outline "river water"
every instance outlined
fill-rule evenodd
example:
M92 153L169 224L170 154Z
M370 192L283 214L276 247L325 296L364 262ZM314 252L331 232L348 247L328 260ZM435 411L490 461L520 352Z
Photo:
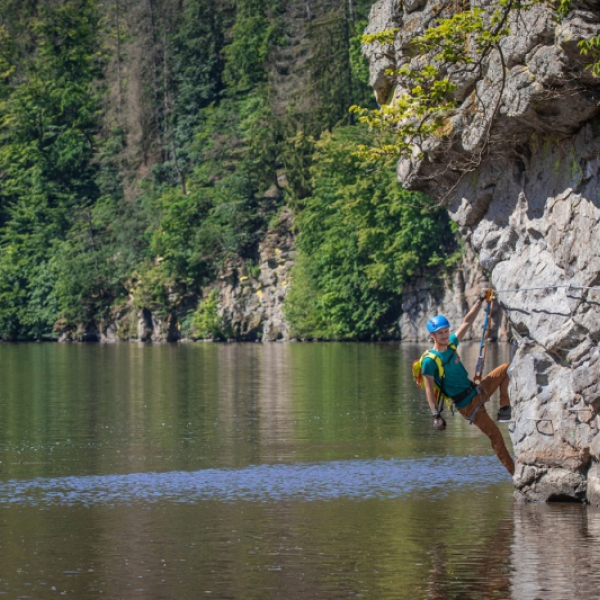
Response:
M424 397L413 385L409 368L424 346L389 344L289 344L69 345L35 344L0 346L0 595L9 598L45 598L181 600L201 598L275 600L359 598L375 599L596 599L600 594L600 512L577 504L525 505L513 502L511 480L493 455L486 438L459 416L448 416L448 431L435 433ZM488 367L508 359L508 348L499 345L488 353ZM477 346L464 344L462 354L467 367L475 365ZM491 413L497 411L497 398L492 399Z

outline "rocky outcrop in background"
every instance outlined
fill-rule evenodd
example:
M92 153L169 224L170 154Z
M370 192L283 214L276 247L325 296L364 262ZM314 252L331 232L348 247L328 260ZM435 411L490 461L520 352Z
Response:
M241 261L228 264L220 273L215 284L204 290L204 300L216 291L219 328L222 333L218 338L242 341L285 341L290 339L289 326L284 315L284 301L291 281L295 252L292 211L285 208L260 243L258 264L251 268ZM461 264L445 275L430 274L416 279L404 288L402 298L402 311L398 330L402 341L417 342L429 341L425 324L431 315L445 314L454 325L459 323L483 288L489 285L477 258L470 248L466 246ZM114 311L106 320L73 330L60 331L60 341L88 341L113 342L124 340L147 342L171 342L200 339L194 331L184 325L196 308L193 299L183 300L171 294L169 298L171 309L136 309L132 298ZM507 339L506 320L496 305L490 324L490 334L493 339ZM483 313L468 334L466 339L480 339Z
M266 233L258 248L259 257L257 266L250 266L240 261L228 264L218 276L215 284L204 290L205 298L216 291L219 325L224 338L242 341L276 341L289 339L288 325L284 317L283 306L290 280L290 273L295 253L292 211L284 209ZM170 308L159 307L155 311L148 309L137 309L132 297L102 322L89 324L76 330L70 329L61 330L58 323L59 341L88 341L115 342L121 340L133 340L143 342L174 342L187 339L198 339L192 328L184 326L195 308L194 298L182 299L170 294L168 300Z
M424 141L423 152L399 163L399 176L406 188L423 190L444 202L499 293L499 299L511 324L525 339L513 362L511 388L514 422L509 426L518 465L514 480L519 498L531 500L578 499L600 504L600 353L600 292L583 288L600 286L600 80L587 68L591 59L581 56L577 42L600 34L600 7L596 1L574 0L569 16L560 24L547 4L539 4L529 11L513 15L510 35L501 42L501 52L491 52L480 76L462 74L456 78L459 108L450 120L446 138ZM385 71L413 61L407 45L432 22L440 3L423 0L379 0L372 9L369 32L399 27L394 48L368 47L366 51L371 63L371 80L380 101L392 100L403 92L402 84Z
M283 305L290 281L291 270L295 253L292 212L287 208L280 214L277 224L269 230L259 246L259 256L258 273L252 274L243 269L231 268L222 273L215 287L219 294L219 311L224 329L235 339L246 341L276 341L289 339L288 325L283 314Z

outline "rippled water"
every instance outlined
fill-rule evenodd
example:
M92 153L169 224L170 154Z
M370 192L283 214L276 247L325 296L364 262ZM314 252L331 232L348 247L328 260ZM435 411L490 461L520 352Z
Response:
M410 364L423 347L391 344L100 345L0 345L0 595L9 598L113 598L178 599L197 598L270 599L341 598L532 599L597 598L600 580L596 567L600 558L600 512L576 504L524 505L513 503L511 482L480 433L459 416L450 417L446 433L433 432L427 406L410 379ZM508 349L499 347L488 358L489 367L506 358ZM475 345L462 352L467 365L475 362Z
M488 457L453 457L442 459L332 461L320 464L268 465L253 466L240 469L208 469L194 472L138 473L133 474L50 478L10 481L0 486L0 503L39 506L54 504L84 505L109 504L139 501L154 502L164 501L193 503L202 500L215 500L233 502L241 500L266 501L299 500L310 501L349 498L360 500L403 497L415 491L432 490L443 496L456 489L486 487L507 478L497 468L495 459Z

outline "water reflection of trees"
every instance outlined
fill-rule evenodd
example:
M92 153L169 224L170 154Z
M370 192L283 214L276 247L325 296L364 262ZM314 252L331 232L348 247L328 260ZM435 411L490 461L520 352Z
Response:
M489 514L501 509L502 503L491 501L488 509L481 505L481 497L476 505L464 505L451 516L453 533L445 532L446 527L440 522L440 535L433 538L427 554L429 561L424 597L428 600L447 600L451 599L474 600L510 597L510 574L511 546L514 529L514 524L511 518L501 518L496 520Z

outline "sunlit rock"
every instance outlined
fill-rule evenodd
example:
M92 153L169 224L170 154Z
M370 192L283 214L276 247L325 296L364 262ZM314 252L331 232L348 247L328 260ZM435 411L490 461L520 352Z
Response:
M283 312L283 304L288 291L295 252L292 213L285 209L280 215L278 221L268 232L259 245L259 260L257 272L249 272L243 264L231 265L229 269L224 270L215 288L219 295L219 311L224 331L236 339L249 341L256 340L270 341L285 340L289 338L289 328Z
M510 35L501 42L502 54L494 50L485 61L481 77L456 76L460 106L451 119L445 138L425 141L419 153L398 165L402 183L408 188L422 190L445 203L499 294L499 298L510 323L526 340L514 360L511 388L515 422L509 426L518 464L514 481L521 499L540 501L571 498L600 504L600 448L598 430L600 423L600 359L597 346L600 335L600 292L580 288L600 286L600 82L588 68L591 58L580 55L578 43L600 33L600 8L596 2L573 1L571 14L560 24L545 3L513 16ZM400 29L392 55L378 56L373 47L366 50L371 63L371 80L382 88L386 69L415 60L405 51L408 44L430 21L439 3L420 3L400 10L391 0L381 0L373 6L370 33L395 22ZM387 77L386 88L401 94L402 82Z

